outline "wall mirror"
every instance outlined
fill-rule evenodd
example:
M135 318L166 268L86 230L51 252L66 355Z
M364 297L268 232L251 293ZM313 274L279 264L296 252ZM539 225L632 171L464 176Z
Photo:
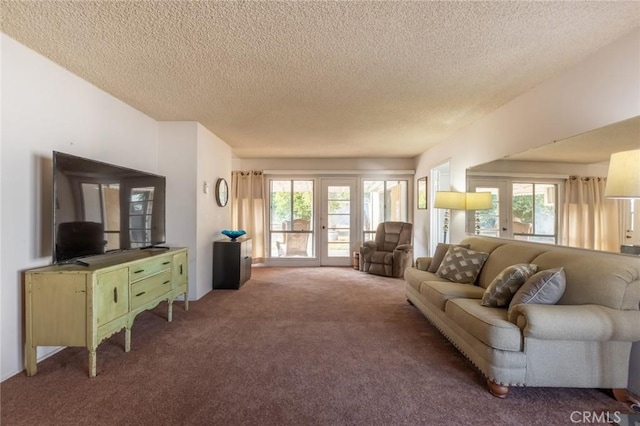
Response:
M616 252L621 252L621 245L640 245L640 201L618 200L606 200L607 205L612 205L615 210L605 218L604 227L607 233L616 236L607 243L588 247L583 241L573 239L570 229L577 228L585 232L594 226L591 222L578 223L570 213L574 203L565 202L571 195L564 192L573 190L566 182L574 175L582 185L582 180L598 185L597 177L603 178L607 175L609 158L612 153L640 148L640 120L639 116L519 153L498 160L473 167L467 170L467 187L469 191L491 191L494 195L494 209L478 212L483 224L482 234L500 237L544 242ZM473 232L474 225L467 215L467 232ZM600 184L604 186L604 178Z

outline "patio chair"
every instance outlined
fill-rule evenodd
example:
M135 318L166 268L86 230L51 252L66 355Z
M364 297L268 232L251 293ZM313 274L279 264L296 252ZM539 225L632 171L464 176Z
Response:
M284 233L284 242L276 241L278 256L308 256L308 245L309 233L305 232L296 232L292 233ZM283 222L283 230L304 231L308 231L310 228L310 221L301 219L293 219L293 226L290 225L290 221Z

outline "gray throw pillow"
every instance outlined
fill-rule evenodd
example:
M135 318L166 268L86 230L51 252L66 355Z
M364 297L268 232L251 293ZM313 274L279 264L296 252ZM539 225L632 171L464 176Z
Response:
M520 288L513 297L509 306L510 308L518 304L554 304L558 302L564 293L566 286L566 277L563 268L553 268L555 269L544 270L537 273L530 277Z
M510 266L501 271L492 281L486 289L483 295L481 305L491 307L508 307L514 295L530 276L536 273L537 269L537 265L523 263Z
M436 249L429 265L427 269L427 273L428 272L436 273L438 269L442 262L448 250L451 245L443 243L438 243ZM458 245L459 247L470 248L469 243L464 245Z
M441 264L436 272L437 276L444 278L457 283L474 283L483 265L488 257L488 253L480 252L467 249L462 247L454 246L450 246Z

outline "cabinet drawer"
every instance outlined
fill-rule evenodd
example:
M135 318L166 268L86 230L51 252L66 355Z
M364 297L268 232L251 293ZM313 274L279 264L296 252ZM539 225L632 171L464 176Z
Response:
M161 256L152 258L143 262L140 262L130 267L130 278L131 282L137 281L155 274L165 269L170 269L172 264L172 256Z
M172 274L170 269L161 273L144 279L131 284L131 309L134 310L170 291L171 289L171 280Z

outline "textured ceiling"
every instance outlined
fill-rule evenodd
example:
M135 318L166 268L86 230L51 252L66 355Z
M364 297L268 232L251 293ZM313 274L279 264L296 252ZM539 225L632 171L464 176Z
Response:
M97 1L0 1L1 31L157 120L196 120L227 142L240 158L389 157L412 157L582 59L640 25L640 2L413 2L393 1L361 2L343 1L321 2Z

